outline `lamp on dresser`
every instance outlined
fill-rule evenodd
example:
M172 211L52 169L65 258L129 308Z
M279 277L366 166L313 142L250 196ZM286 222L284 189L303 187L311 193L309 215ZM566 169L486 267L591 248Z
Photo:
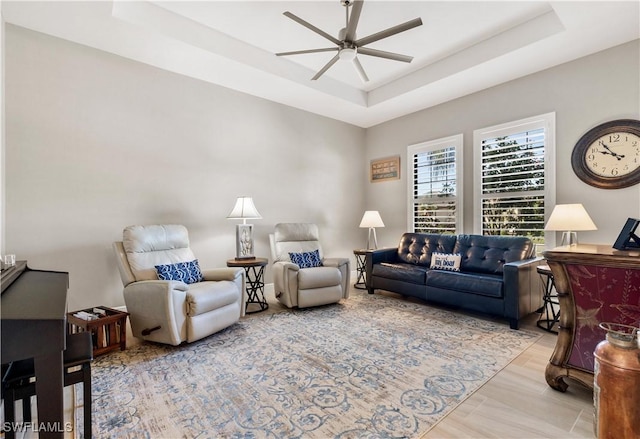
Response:
M242 196L237 198L234 207L227 217L227 219L242 219L242 224L236 224L236 260L251 259L255 258L253 247L253 225L245 223L247 219L261 219L262 217L257 210L251 197Z
M598 229L581 203L576 204L559 204L555 206L544 229L546 231L563 231L561 246L567 245L574 246L578 244L577 231L592 231Z

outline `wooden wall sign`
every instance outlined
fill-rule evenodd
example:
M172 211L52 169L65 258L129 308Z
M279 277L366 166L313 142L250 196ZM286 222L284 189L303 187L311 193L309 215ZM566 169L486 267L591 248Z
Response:
M396 180L400 179L400 156L395 156L384 158L371 160L370 165L370 182L378 182L390 180Z

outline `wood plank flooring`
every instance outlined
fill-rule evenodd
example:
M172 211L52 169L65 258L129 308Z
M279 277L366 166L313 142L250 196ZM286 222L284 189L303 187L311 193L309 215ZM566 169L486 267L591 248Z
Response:
M555 346L557 335L543 330L535 326L539 314L531 314L521 324L521 328L540 333L542 337L455 409L428 432L422 435L420 439L565 439L593 439L593 392L577 382L568 380L569 387L566 393L558 392L547 385L544 375L545 368ZM268 287L264 293L270 308L262 313L249 315L245 318L265 313L271 313L286 310L275 298ZM384 294L395 298L429 305L424 302L392 293L376 291L376 294ZM363 290L352 288L350 294L368 294Z

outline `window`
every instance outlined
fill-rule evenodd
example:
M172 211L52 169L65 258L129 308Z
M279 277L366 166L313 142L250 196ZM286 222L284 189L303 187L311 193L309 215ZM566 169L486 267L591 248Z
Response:
M458 135L414 145L408 147L409 185L409 222L408 229L420 233L455 233L462 228L462 157L463 135Z
M537 245L543 245L545 241L544 227L546 210L552 208L555 203L554 195L555 179L554 171L555 113L548 114L474 131L474 139L475 181L476 185L474 200L474 223L475 233L486 235L519 235L531 237Z

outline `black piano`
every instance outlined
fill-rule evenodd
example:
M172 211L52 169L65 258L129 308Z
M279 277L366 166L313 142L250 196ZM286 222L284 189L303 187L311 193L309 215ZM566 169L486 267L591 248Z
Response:
M0 331L1 341L1 364L7 365L14 361L30 358L34 359L36 378L36 391L38 418L35 428L40 438L61 438L69 428L64 423L63 378L63 352L65 348L67 294L69 279L68 273L28 269L26 261L18 261L15 266L2 270L0 303L1 323ZM12 437L15 431L11 431L11 426L4 425L5 437Z

